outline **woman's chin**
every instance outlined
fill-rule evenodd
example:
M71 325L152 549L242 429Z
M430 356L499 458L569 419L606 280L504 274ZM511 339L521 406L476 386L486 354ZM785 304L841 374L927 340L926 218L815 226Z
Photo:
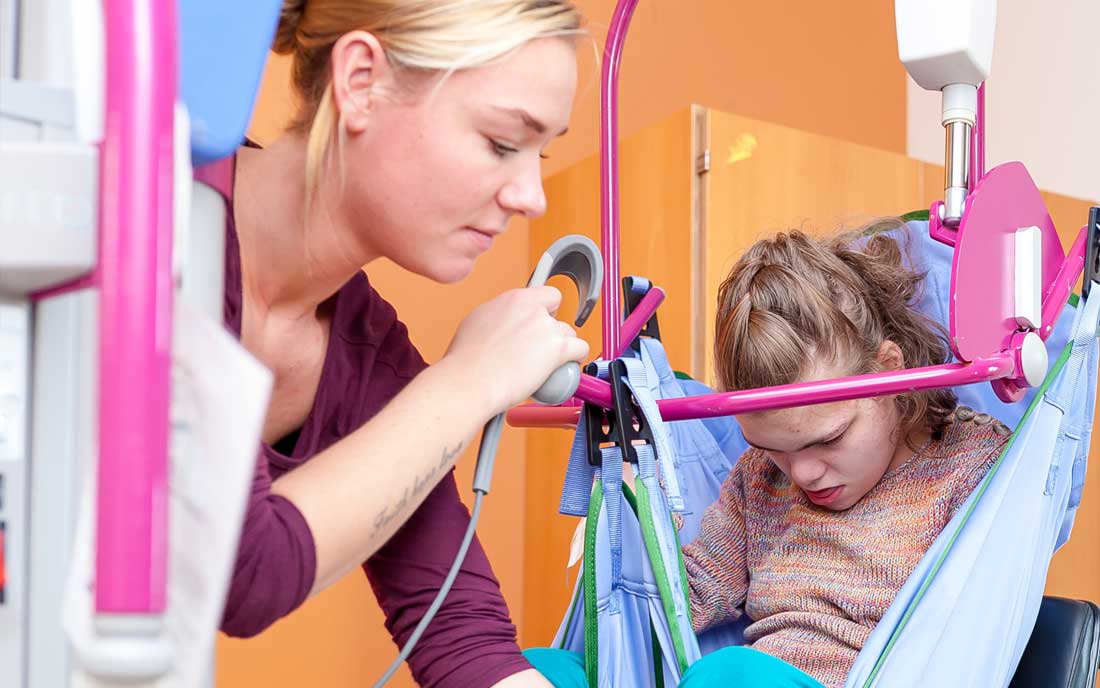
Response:
M444 264L429 266L423 271L417 271L424 276L436 282L443 284L455 284L464 280L472 273L475 263L474 259L463 258L450 261Z

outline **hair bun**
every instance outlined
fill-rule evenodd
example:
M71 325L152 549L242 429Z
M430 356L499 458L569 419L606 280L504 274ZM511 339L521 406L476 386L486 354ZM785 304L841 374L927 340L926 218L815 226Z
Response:
M284 0L272 48L277 54L292 54L298 46L297 33L306 8L307 0Z

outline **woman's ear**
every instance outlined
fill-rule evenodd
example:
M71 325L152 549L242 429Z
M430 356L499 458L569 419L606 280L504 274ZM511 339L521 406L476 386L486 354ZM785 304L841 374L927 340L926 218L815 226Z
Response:
M377 38L371 33L359 29L345 34L336 41L331 52L331 71L334 105L341 122L349 134L360 133L366 129L373 104L383 84L392 77L387 58Z
M883 371L900 370L905 367L904 355L899 346L891 340L884 340L879 348L876 358Z

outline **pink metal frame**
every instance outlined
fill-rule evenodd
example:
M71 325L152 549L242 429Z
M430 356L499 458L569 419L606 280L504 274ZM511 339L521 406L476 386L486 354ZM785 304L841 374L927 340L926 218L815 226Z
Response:
M172 298L173 115L177 91L177 40L175 3L146 0L105 0L107 79L105 130L101 149L99 260L93 282L99 286L99 431L96 580L95 600L98 613L158 613L164 610L167 555L167 469Z
M1019 386L1018 352L1012 347L962 359L966 362L760 389L702 395L657 401L663 418L669 421L730 415L944 387L995 381L994 388ZM601 245L605 269L603 292L603 357L609 352L621 353L618 286L619 280L619 231L617 131L617 73L626 31L638 0L619 0L606 41L603 71L601 149L603 203ZM509 411L508 420L512 425L531 427L574 427L581 413L577 400L611 408L611 395L608 383L584 374L572 403L557 407L523 406ZM1046 340L1084 266L1086 233L1084 229L1053 277L1044 268L1043 322L1038 334ZM970 176L971 202L981 194L981 183L985 178L985 85L979 88L978 110L971 136ZM939 201L931 207L929 231L935 239L954 247L966 226L966 216L957 231L938 222ZM640 308L629 318L625 341L631 342L653 311ZM1047 235L1054 232L1048 218L1039 224ZM1028 184L1015 180L1015 187L1030 192ZM952 288L954 294L956 275L953 267ZM658 304L643 303L647 308Z
M985 92L986 86L984 82L978 89L978 98L975 124L971 132L971 149L969 171L969 188L972 192L980 180L984 177L986 172L985 165Z
M619 256L620 234L619 199L618 120L618 74L627 30L638 0L618 0L605 45L602 69L601 148L601 248L604 270L602 293L603 351L606 357L607 353L620 351L621 316L619 291L620 273Z
M964 364L952 364L910 369L889 373L872 374L749 390L658 400L657 404L663 420L672 421L733 415L754 411L763 411L944 387L983 382L1016 375L1015 352L1010 351ZM567 427L576 423L581 409L570 407L524 407L513 410L508 419L516 425ZM576 397L611 409L610 387L607 382L584 375Z

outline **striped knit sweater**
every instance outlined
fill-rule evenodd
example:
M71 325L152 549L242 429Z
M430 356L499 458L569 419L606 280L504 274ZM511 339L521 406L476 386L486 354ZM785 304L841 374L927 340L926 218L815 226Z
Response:
M985 415L960 406L941 439L932 442L905 463L891 471L857 504L842 513L816 506L778 470L761 450L751 449L742 456L722 486L720 498L706 510L698 538L684 548L693 624L697 632L745 615L754 621L744 632L747 644L792 664L829 687L842 686L856 656L913 569L958 508L994 464L1008 440L1009 428Z

